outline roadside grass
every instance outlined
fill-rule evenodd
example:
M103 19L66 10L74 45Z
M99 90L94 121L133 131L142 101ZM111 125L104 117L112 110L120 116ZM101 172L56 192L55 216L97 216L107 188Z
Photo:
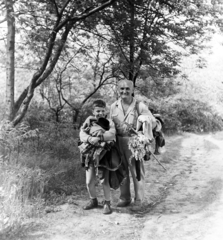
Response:
M0 230L5 230L12 231L17 228L26 217L32 217L37 216L41 207L43 202L41 196L43 192L44 182L43 176L40 170L36 169L30 169L20 165L13 165L7 162L3 162L1 158L0 165L0 180L1 184L0 189L0 194L1 204L0 209L1 213L0 218Z
M2 126L0 133L0 203L0 236L3 231L5 235L16 233L27 219L38 217L45 213L46 206L57 204L66 201L66 196L78 194L85 184L85 175L83 170L79 161L79 152L76 144L78 133L70 126L59 126L55 124L45 124L38 129L31 130L26 125L19 125L16 129L12 129L8 126Z

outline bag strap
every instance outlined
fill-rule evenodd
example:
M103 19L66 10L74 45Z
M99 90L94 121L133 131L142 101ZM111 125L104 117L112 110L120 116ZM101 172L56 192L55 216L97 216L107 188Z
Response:
M140 115L139 110L139 103L141 102L137 101L136 100L135 108L138 115L139 116Z

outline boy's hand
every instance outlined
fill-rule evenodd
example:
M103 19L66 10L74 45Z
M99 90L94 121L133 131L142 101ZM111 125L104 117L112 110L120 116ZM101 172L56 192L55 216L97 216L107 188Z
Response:
M82 127L85 128L89 127L92 121L96 121L97 120L94 116L90 116L84 121L86 122L84 122Z
M85 121L89 126L92 121L96 121L97 120L96 117L92 116L89 116Z
M89 137L88 140L89 143L93 145L97 145L99 143L100 139L99 137Z

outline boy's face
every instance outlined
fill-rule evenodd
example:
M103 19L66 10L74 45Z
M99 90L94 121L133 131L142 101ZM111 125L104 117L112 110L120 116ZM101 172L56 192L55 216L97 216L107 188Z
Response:
M93 114L96 118L97 119L101 117L105 117L105 108L101 107L94 107Z

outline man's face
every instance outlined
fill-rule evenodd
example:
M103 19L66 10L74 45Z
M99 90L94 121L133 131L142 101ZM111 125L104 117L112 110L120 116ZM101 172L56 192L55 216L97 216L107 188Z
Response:
M93 114L96 118L97 119L101 117L105 117L105 108L101 107L94 107Z
M131 99L132 97L133 91L133 87L131 83L127 81L123 81L119 84L119 88L118 88L121 99Z

